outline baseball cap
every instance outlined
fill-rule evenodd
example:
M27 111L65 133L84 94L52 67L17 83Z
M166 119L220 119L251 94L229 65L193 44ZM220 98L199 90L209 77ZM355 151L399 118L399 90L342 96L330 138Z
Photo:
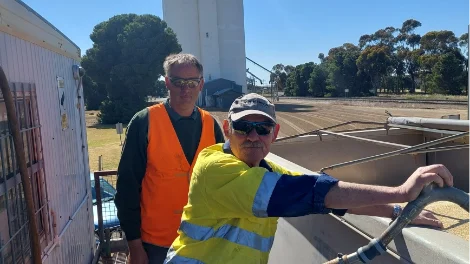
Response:
M272 104L269 100L262 96L258 94L254 93L249 93L238 98L234 100L229 110L228 117L230 119L233 121L236 121L241 118L248 115L255 114L263 115L267 117L276 123L275 108L274 104Z

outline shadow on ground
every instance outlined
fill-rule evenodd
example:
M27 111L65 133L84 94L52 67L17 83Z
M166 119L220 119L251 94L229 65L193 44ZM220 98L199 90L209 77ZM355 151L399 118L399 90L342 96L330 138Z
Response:
M282 103L276 103L275 106L276 112L289 112L293 113L298 112L315 112L314 106L304 105L300 104ZM211 112L228 112L230 108L223 108L207 107L203 107L204 110Z
M315 112L318 111L314 109L314 106L298 104L286 103L276 103L275 106L276 112L287 112L291 113L302 112Z
M95 124L87 125L88 128L103 129L116 129L116 124L107 124L93 123ZM123 129L124 131L127 127L127 124L123 124Z

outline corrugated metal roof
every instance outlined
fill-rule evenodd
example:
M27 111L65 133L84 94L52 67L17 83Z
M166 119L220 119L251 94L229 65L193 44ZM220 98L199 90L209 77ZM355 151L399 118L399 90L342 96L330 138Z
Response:
M216 92L212 95L217 96L218 96L223 94L233 89L229 88L226 88L221 90L220 90Z
M211 80L210 80L204 83L207 84L208 84L219 81L223 81L231 83L236 84L236 82L231 80L229 80L225 78L219 78Z

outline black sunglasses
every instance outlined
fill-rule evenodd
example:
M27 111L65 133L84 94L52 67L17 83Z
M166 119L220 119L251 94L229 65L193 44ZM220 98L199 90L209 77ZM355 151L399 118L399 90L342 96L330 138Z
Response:
M177 87L182 88L186 87L193 88L197 87L200 83L202 79L202 77L196 78L190 78L186 79L177 77L169 77L170 82Z
M242 120L238 120L240 121L232 121L232 127L234 130L236 132L243 135L247 135L254 129L256 130L257 134L261 136L268 135L272 132L275 125L275 123L271 122L254 122Z

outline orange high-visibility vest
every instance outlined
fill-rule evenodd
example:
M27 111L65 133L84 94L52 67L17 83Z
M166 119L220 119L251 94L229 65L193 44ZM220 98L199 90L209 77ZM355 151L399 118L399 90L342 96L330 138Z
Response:
M193 168L198 155L201 150L207 147L215 144L214 125L214 121L212 117L208 112L198 108L201 115L202 125L202 132L198 148L191 165L188 163L176 133L174 129L168 114L163 104L159 104L149 107L149 125L148 132L147 165L145 175L142 182L141 201L141 239L145 242L159 246L166 247L170 247L175 238L178 236L177 231L180 225L183 208L188 202L189 183Z

